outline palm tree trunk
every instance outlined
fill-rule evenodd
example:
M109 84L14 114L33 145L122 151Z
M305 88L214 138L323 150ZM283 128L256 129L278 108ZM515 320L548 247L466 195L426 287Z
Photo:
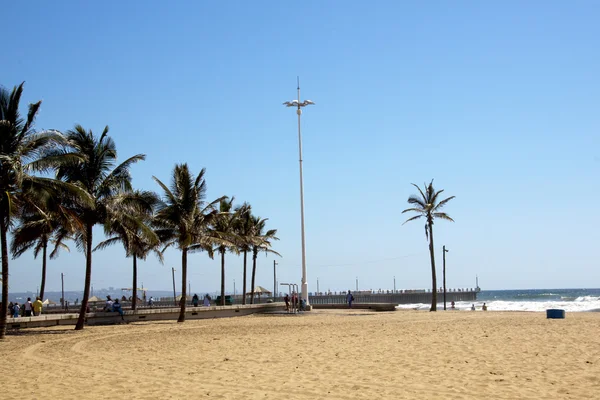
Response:
M185 321L186 299L186 291L187 269L187 248L182 250L182 286L180 306L180 314L177 322L181 322L181 323Z
M221 301L221 305L224 306L225 304L225 251L221 249Z
M434 242L433 237L432 222L429 222L428 226L429 228L429 235L430 241L429 245L431 262L432 274L432 303L430 311L436 311L437 307L437 293L436 270L435 266L434 247Z
M242 300L242 304L245 305L246 303L246 294L247 286L246 288L247 274L247 252L248 251L244 250L244 255L243 274L243 291L242 296L243 296Z
M9 287L8 283L9 275L8 251L7 238L7 228L5 224L5 219L3 215L0 215L0 235L2 262L2 292L0 312L0 339L5 338L8 306L8 293Z
M93 224L87 222L86 227L86 270L83 299L82 298L81 307L78 319L75 330L82 330L84 327L87 308L90 291L91 282L92 264L92 232Z
M251 304L254 304L254 297L255 281L256 267L257 251L253 249L253 265L251 281L251 290L250 288L251 294Z
M43 246L42 263L42 274L41 278L40 291L39 295L43 302L44 297L45 287L46 278L47 258L47 240L44 240Z
M136 310L137 296L137 259L135 254L133 254L133 295L131 307L134 312Z

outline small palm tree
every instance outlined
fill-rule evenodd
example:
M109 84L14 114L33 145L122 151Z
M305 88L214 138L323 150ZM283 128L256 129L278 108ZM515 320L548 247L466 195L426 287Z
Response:
M194 178L189 170L188 164L175 165L172 175L172 182L170 188L157 178L153 178L163 190L163 199L159 202L154 222L157 228L156 232L161 240L165 245L163 252L170 246L176 246L182 253L182 300L180 304L180 314L177 322L185 322L187 274L187 257L189 252L206 250L210 257L213 257L213 246L221 240L212 236L209 227L214 221L218 213L214 206L224 198L219 198L207 204L205 200L206 195L205 168Z
M99 137L95 136L91 130L87 131L80 125L76 125L73 130L67 132L68 145L81 159L63 164L57 170L56 175L58 179L74 184L83 189L91 200L89 204L80 203L72 206L82 222L83 228L75 234L75 241L79 249L83 250L86 257L86 266L84 292L78 320L75 329L80 330L84 328L86 310L90 293L92 267L93 235L93 227L98 224L103 224L110 218L111 204L117 194L132 190L129 169L135 163L145 159L145 155L139 154L129 158L120 164L115 166L117 158L117 151L115 142L108 135L108 125Z
M259 252L271 253L280 256L282 255L271 249L271 241L276 240L280 240L276 237L277 229L269 230L265 232L265 227L267 219L262 219L257 216L252 216L252 222L254 242L252 245L253 261L253 265L251 283L251 304L254 304L254 297L255 283L257 260L257 256Z
M145 191L135 191L127 192L116 195L112 202L109 217L105 222L104 227L105 234L109 238L97 245L94 251L102 249L119 242L123 245L127 257L132 257L133 263L132 302L131 306L132 310L136 310L137 302L137 259L145 260L149 252L154 252L162 264L164 255L157 249L160 243L157 235L150 227L153 215L153 211L159 201L156 193Z
M238 247L239 252L243 253L243 291L242 304L246 305L247 281L247 256L248 252L252 251L252 245L255 241L254 234L254 229L252 223L251 207L248 203L244 203L242 206L238 206L235 211L239 213L239 218L237 219L236 232Z
M48 245L55 246L49 255L51 259L57 259L60 248L69 251L69 247L63 243L76 228L80 226L78 218L68 209L63 206L60 198L50 197L45 200L45 205L44 209L36 206L29 210L23 210L20 219L20 224L13 233L13 238L11 249L14 258L19 257L27 251L33 248L34 259L42 252L42 272L39 296L43 299L45 290L47 263L48 254L47 256Z
M214 250L218 251L221 257L221 305L225 305L225 254L228 251L238 254L239 252L237 244L239 242L237 235L238 220L243 209L238 208L235 212L232 213L234 197L229 198L223 198L219 203L219 212L214 221L212 227L212 234L216 237L220 238L221 242Z
M10 91L0 86L0 242L2 265L2 292L0 312L0 340L5 336L9 285L8 233L21 206L28 201L27 197L43 191L52 192L56 195L62 190L70 190L74 193L78 191L75 187L68 187L52 179L29 175L32 173L47 171L69 156L65 155L53 157L48 155L48 151L54 146L64 144L64 138L60 133L55 131L35 132L33 126L35 118L40 108L41 101L29 105L27 116L22 119L19 108L24 82Z
M429 185L424 184L425 193L415 183L411 184L419 190L420 196L412 195L408 198L408 203L416 207L403 210L402 213L411 212L417 213L417 215L410 218L404 223L424 217L426 218L425 229L426 237L429 242L430 257L431 261L432 283L432 303L430 311L436 311L437 307L437 288L434 251L433 229L434 219L438 218L455 222L452 218L445 213L438 211L456 196L452 196L443 200L439 201L438 197L444 190L435 191L433 185L433 179Z

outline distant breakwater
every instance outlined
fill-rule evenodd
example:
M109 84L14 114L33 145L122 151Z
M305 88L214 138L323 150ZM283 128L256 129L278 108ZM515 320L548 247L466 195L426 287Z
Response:
M354 300L355 303L377 303L406 304L431 303L433 293L429 292L391 293L367 293L353 292ZM311 304L342 304L346 303L346 294L338 295L324 295L310 296L309 300ZM478 291L446 292L446 303L462 301L476 301ZM443 292L437 292L437 299L438 303L443 302ZM279 297L275 301L281 301Z

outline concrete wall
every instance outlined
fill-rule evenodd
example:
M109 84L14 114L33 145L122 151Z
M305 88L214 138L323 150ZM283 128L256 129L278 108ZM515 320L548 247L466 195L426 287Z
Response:
M267 304L224 306L198 307L186 307L186 319L199 319L231 317L271 311L279 311L285 309L285 303L271 303ZM9 329L17 329L54 326L63 325L75 325L78 318L78 314L48 314L35 317L30 317L8 318L7 325ZM124 311L124 321L126 322L168 320L177 320L179 316L179 308L172 307L170 308L152 308L133 311ZM86 314L87 325L98 325L117 324L123 322L119 314L115 312L95 312Z

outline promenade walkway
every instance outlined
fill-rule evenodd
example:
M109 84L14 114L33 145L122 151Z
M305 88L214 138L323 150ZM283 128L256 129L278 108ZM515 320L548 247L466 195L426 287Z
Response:
M170 308L147 308L134 311L128 310L124 310L124 322L117 312L92 312L86 314L86 325L105 325L125 323L140 321L177 320L180 312L180 307L172 307ZM198 307L186 307L186 319L197 319L230 317L281 310L285 310L285 303L267 303L263 304L222 306ZM39 316L29 317L7 318L7 325L8 329L18 329L44 327L63 325L75 325L78 318L78 313L68 313L66 314L48 314Z

